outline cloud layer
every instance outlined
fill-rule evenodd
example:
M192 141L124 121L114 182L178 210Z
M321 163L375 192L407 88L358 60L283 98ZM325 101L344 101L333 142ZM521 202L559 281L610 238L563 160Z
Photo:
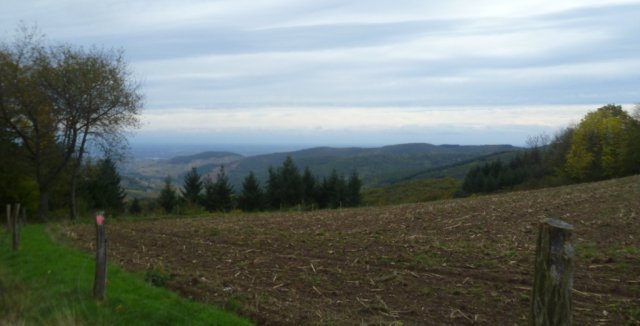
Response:
M369 127L387 124L385 130L407 128L393 123L400 120L422 121L419 117L406 115L415 107L449 115L446 123L464 125L456 117L460 107L509 107L529 120L546 120L532 125L549 125L563 117L562 108L574 104L594 110L594 105L609 103L640 102L640 1L529 1L435 1L413 0L391 1L376 0L340 1L265 0L173 1L121 1L40 0L36 1L0 1L0 36L7 41L20 20L38 24L52 39L79 44L124 48L135 74L142 83L146 99L148 125L157 125L166 112L182 112L185 121L196 114L200 116L195 123L215 114L216 129L245 128L246 115L259 121L264 113L296 112L282 118L300 128L307 125L325 129L340 128L344 120L359 121L378 116L380 120ZM476 122L504 126L501 122L483 120L481 110L464 113ZM326 116L330 113L336 117L308 123L309 116ZM227 112L232 119L220 119Z

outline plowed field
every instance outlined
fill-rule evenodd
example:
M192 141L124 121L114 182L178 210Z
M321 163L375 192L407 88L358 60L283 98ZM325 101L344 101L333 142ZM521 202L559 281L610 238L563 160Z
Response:
M166 270L174 276L166 286L188 297L235 310L262 325L355 324L439 325L445 324L526 325L533 276L536 234L539 221L547 217L559 218L574 225L573 243L576 254L573 300L575 325L619 325L640 323L640 176L609 181L557 188L410 205L311 212L216 216L195 218L110 223L107 228L110 261L132 271L144 272L154 267ZM81 246L89 251L94 245L95 230L90 225L70 227L68 234Z

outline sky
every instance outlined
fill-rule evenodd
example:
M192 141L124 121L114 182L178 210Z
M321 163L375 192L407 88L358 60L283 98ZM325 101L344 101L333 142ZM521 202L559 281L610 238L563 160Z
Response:
M528 137L544 133L553 134L606 103L617 103L630 110L640 99L640 1L562 0L477 1L387 0L220 0L206 1L134 0L0 0L0 40L11 42L20 23L37 26L51 41L124 50L135 82L139 82L145 99L141 128L135 132L132 142L219 144L297 144L302 145L369 146L413 142L441 144L504 144L523 145Z

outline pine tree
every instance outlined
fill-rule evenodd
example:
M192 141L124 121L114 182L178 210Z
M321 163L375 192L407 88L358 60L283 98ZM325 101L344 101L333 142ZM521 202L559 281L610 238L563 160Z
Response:
M173 188L171 179L168 175L165 180L165 184L158 198L158 202L160 206L164 209L166 213L171 213L175 207L178 199L175 189Z
M248 175L243 182L243 187L242 192L239 198L239 207L244 211L260 211L263 207L264 196L262 191L253 171Z
M200 204L202 200L203 183L202 178L195 167L192 167L191 171L185 175L184 180L183 188L181 191L182 198L183 198L189 203L193 205Z

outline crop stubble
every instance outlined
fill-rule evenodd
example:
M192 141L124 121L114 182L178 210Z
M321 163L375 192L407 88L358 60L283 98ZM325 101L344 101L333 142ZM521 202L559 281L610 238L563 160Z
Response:
M537 225L542 218L556 217L573 224L575 228L573 242L577 252L574 286L574 319L577 324L636 324L640 314L640 175L622 179L574 186L399 206L306 212L272 213L114 223L108 226L109 254L111 260L132 271L143 272L153 267L160 267L174 275L167 286L185 296L235 310L261 324L389 324L399 321L406 325L443 324L527 324ZM93 245L92 227L74 226L69 233L81 247L90 249Z

